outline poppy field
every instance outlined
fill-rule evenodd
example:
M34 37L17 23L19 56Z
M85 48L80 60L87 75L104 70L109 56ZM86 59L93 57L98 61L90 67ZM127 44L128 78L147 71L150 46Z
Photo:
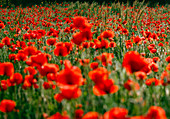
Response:
M90 4L89 3L71 2L57 3L42 5L35 5L31 7L15 7L11 8L0 5L0 119L166 119L170 118L170 40L170 5L150 7L142 2L135 1L132 6L127 4L119 3L98 4L94 2Z

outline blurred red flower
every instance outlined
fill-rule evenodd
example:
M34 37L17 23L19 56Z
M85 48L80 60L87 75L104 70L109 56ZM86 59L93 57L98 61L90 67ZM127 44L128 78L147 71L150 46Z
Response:
M101 119L100 115L98 114L100 113L94 112L89 112L85 114L82 119Z
M13 111L16 105L16 104L13 100L9 100L5 99L1 101L0 104L0 111L5 113Z
M158 106L151 106L149 109L149 110L146 116L146 119L167 119L166 114L163 108L162 108Z
M124 108L115 107L113 108L109 111L104 114L104 119L129 119L126 117L128 114L128 110Z
M146 60L145 58L141 57L139 53L135 51L130 51L126 53L124 57L122 65L126 70L128 74L130 74L138 71L142 71L146 73L150 73L151 69L150 70L149 64Z
M79 86L83 85L85 80L82 75L81 72L81 71L78 67L74 66L71 65L70 61L66 60L64 61L65 63L65 69L61 70L58 75L57 78L57 82L58 86L69 85L75 85Z
M47 119L71 119L66 115L62 116L58 111L57 113L51 116L46 118Z
M12 76L14 73L14 67L12 63L10 62L6 62L4 63L0 63L0 75Z
M124 87L128 90L130 91L131 90L139 90L140 88L139 84L129 79L130 80L128 80L124 83Z
M79 86L73 85L63 85L65 86L60 86L60 91L61 91L59 94L55 94L54 97L54 99L58 101L59 102L60 102L64 99L70 100L74 98L74 99L79 97L80 95L81 97L81 92L80 88L77 87Z

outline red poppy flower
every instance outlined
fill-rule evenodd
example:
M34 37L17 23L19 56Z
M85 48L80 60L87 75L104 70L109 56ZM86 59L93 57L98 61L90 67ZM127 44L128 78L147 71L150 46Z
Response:
M7 100L5 99L1 101L0 104L0 111L5 113L13 111L16 105L16 103L12 100Z
M89 48L90 46L89 42L83 42L82 44L83 48Z
M137 72L135 72L135 77L136 75L137 79L141 79L142 80L146 79L146 77L147 77L145 72L139 71Z
M79 60L80 64L80 65L85 66L83 65L88 65L90 61L90 59L81 59Z
M10 60L14 60L15 61L17 59L16 54L9 54L9 56L8 56Z
M65 42L64 44L67 49L68 52L72 51L73 45L71 42Z
M167 61L169 64L170 62L170 56L169 56L164 60Z
M78 67L74 66L71 66L71 65L70 61L66 60L65 63L65 69L60 71L57 77L57 83L59 86L66 85L79 85L77 86L83 85L85 80L82 76L81 71Z
M106 31L105 31L101 33L101 37L106 38L113 38L115 36L113 31L109 30L108 30Z
M126 28L122 28L122 32L123 34L127 34L127 36L129 32Z
M98 62L93 62L90 64L90 68L94 69L93 70L98 68Z
M87 40L87 39L82 32L75 32L77 33L73 34L73 39L71 41L77 45L79 45L86 40Z
M78 16L74 18L73 21L74 27L78 28L83 27L86 22L87 24L87 19L84 17Z
M92 34L90 29L86 29L81 32L83 36L84 37L88 40L90 40L88 41L92 40Z
M23 53L18 53L16 56L18 61L26 61L27 59L27 55Z
M0 49L2 49L4 45L4 43L0 43Z
M44 64L48 62L48 58L47 60L48 55L44 53L39 53L39 54L31 56L27 62L26 61L27 65L37 66L35 67L39 68ZM40 61L40 59L41 59L41 60Z
M101 96L107 94L112 94L118 91L118 86L114 85L114 81L112 79L108 79L106 80L105 80L101 82L96 84L93 88L93 93L97 96Z
M22 83L23 79L22 75L19 73L15 73L10 77L9 81L12 83L16 83L18 85Z
M50 88L55 89L56 88L56 84L55 86L52 81L47 81L49 82L44 82L43 85L44 89L52 89Z
M23 40L28 39L30 40L31 36L31 34L29 33L25 33L23 36Z
M112 62L112 58L114 58L114 55L111 53L102 53L102 55L95 57L101 61L103 66L107 66L105 65L110 64L111 66Z
M163 43L159 43L158 46L164 46Z
M57 56L66 56L70 53L69 52L70 49L67 49L70 47L66 47L65 44L66 43L61 42L56 44L56 48L54 50L54 54Z
M163 108L156 106L151 106L146 116L146 119L167 119L166 114Z
M51 45L55 45L56 41L56 38L49 38L51 39L47 39L46 44L50 46Z
M67 116L62 116L58 111L57 113L47 118L48 119L71 119Z
M82 119L84 111L82 109L79 109L75 110L75 119Z
M134 43L140 43L140 42L142 39L138 36L137 36L133 38Z
M131 40L126 40L125 43L126 41L125 45L126 43L126 48L129 49L133 47L133 42L132 44Z
M113 47L112 48L116 47L116 43L114 42L110 42L109 45L109 47Z
M11 39L10 38L6 36L6 37L1 40L1 42L8 46L12 45L10 43Z
M170 63L166 66L166 70L169 70L170 72Z
M25 73L29 72L29 75L34 75L38 72L33 68L35 67L30 66L29 67L25 67L24 72Z
M3 90L7 90L8 86L7 80L1 80L0 83L0 91Z
M81 97L81 92L80 88L76 87L78 86L72 85L63 85L65 86L60 86L60 89L61 93L57 94L54 95L54 99L58 101L59 102L60 102L64 99L70 100L74 98L74 99L79 97L80 95Z
M12 63L10 62L6 62L4 63L0 63L0 75L12 76L14 73L14 67Z
M82 119L100 119L100 117L98 113L96 112L89 112L85 114Z
M129 90L139 90L140 88L139 84L131 80L127 80L124 84L124 86L127 90L131 91Z
M0 29L4 29L5 27L4 23L0 23Z
M160 59L159 57L153 57L153 62L157 63L156 62L158 61L159 63Z
M170 74L166 71L164 71L161 75L161 81L163 86L165 86L169 84L170 84Z
M37 81L34 77L33 75L26 75L25 78L25 80L24 80L22 88L25 89L26 89L32 86L33 84L34 88L38 88L38 87L37 83L36 85Z
M27 55L27 56L36 55L37 53L37 48L32 46L27 46L29 47L25 47L23 51L23 53Z
M104 39L101 38L101 41L100 38L98 39L94 39L94 42L96 46L94 47L97 48L108 48L109 47L109 43L108 40Z
M151 86L152 84L156 86L160 85L161 83L162 82L158 79L154 78L149 78L151 79L147 79L145 82L146 85Z
M56 64L52 64L46 63L40 67L42 68L38 70L41 72L39 73L43 76L45 76L49 73L53 73L56 74L59 70L59 66Z
M91 25L90 25L85 17L78 16L73 19L73 24L75 28L82 30L86 29L90 29L91 27Z
M64 32L69 33L70 33L70 28L68 27L67 26L64 30Z
M130 74L134 72L141 71L146 72L144 73L149 73L151 70L149 66L149 64L146 60L145 58L141 57L139 53L135 51L130 51L126 53L124 57L122 65L126 70L128 74Z
M149 65L150 67L154 72L158 72L158 65L155 63L153 62Z
M101 82L103 82L103 81L108 79L108 75L109 73L106 68L102 67L100 67L94 70L89 72L89 74L88 74L91 79L92 80L93 80L95 84L97 84Z
M124 108L114 107L116 108L113 108L109 111L104 114L104 119L129 119L126 117L128 113L128 110Z

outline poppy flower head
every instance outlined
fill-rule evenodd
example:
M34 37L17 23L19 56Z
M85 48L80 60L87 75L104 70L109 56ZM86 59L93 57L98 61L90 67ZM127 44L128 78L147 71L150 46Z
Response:
M73 39L71 41L77 45L79 45L86 40L87 40L87 39L82 32L75 32L77 33L73 34Z
M161 84L161 80L154 78L150 78L149 80L148 78L145 82L146 85L149 86L153 85L157 86Z
M0 49L2 49L4 45L4 43L0 43Z
M163 86L165 86L169 84L170 84L170 73L169 75L168 71L164 71L161 75L161 81Z
M64 60L65 69L61 70L57 76L57 83L59 86L68 85L75 85L79 86L83 85L85 80L82 75L81 72L81 71L78 67L74 66L71 65L70 61L66 60L65 62Z
M11 39L12 38L10 38L6 36L6 37L1 40L1 42L8 46L11 46L11 42L10 44Z
M82 119L84 111L81 109L76 109L75 112L75 119Z
M102 96L103 95L116 93L118 90L118 86L114 85L114 81L111 79L106 79L108 80L103 80L103 82L98 83L94 86L93 87L93 93L97 96Z
M113 31L109 30L108 30L106 31L105 31L101 33L101 37L106 38L113 38L115 36Z
M127 80L124 84L124 86L128 91L133 90L139 90L140 88L139 84L131 80Z
M107 80L108 79L108 75L109 73L106 68L102 67L100 67L94 70L89 72L89 74L88 74L91 79L92 80L93 80L95 84L97 84L101 82L103 82L103 80Z
M56 38L49 38L51 39L47 39L46 43L48 46L53 45L55 45L56 41Z
M93 62L90 64L90 68L94 69L93 70L98 68L98 62Z
M66 47L65 43L61 42L60 42L56 44L56 48L54 50L54 54L57 56L67 56L68 55L71 48L71 46L69 46L68 42Z
M73 20L73 24L76 29L80 29L82 31L86 29L90 29L91 27L91 26L88 22L86 18L81 16L76 16L78 17L74 17Z
M138 36L133 38L134 43L140 43L140 42L142 39Z
M25 47L23 51L23 53L27 55L27 56L36 55L37 53L37 48L32 46L27 46L29 47Z
M145 72L141 71L137 71L139 72L135 72L135 75L138 80L140 79L141 80L147 79L145 78L147 77Z
M7 80L1 80L0 83L0 91L3 90L7 90L8 86L8 84Z
M96 112L89 112L85 114L82 119L99 119L99 114Z
M66 115L61 115L58 111L57 113L49 117L46 118L48 119L71 119Z
M141 57L139 53L135 51L130 51L126 53L124 57L122 65L126 70L128 74L130 74L134 72L141 71L146 72L144 73L149 73L151 70L149 66L149 64L146 60L145 58Z
M0 75L12 76L14 73L14 68L13 63L9 62L4 62L6 63L0 63Z
M0 29L4 29L5 27L4 23L0 23Z
M111 53L102 53L102 55L95 57L101 61L103 66L107 66L105 65L110 64L111 66L112 62L112 58L114 58L114 55Z
M46 63L48 63L47 54L43 53L38 53L38 54L31 56L28 61L28 66L29 64L33 66L39 67ZM41 59L41 60L40 61L40 59Z
M39 70L41 75L44 76L45 76L49 73L53 73L56 74L59 70L59 66L56 64L44 63L46 64L42 65L40 70Z
M113 108L109 111L104 114L104 119L129 119L126 117L128 113L128 110L124 108L115 107Z
M59 102L60 102L64 99L70 100L74 98L74 99L80 97L81 96L81 92L80 88L76 87L78 86L72 85L73 86L69 85L63 85L65 86L60 86L60 89L61 93L57 94L54 95L54 99L58 101Z
M146 118L153 119L153 118L156 119L167 119L166 114L163 108L156 106L151 106L146 116Z
M23 79L22 75L19 73L15 73L9 78L11 79L9 79L11 83L16 83L18 85L22 83Z
M164 60L167 61L169 64L170 62L170 56L169 56Z
M31 75L35 75L37 72L34 68L33 66L28 66L30 67L25 67L24 72L24 73L28 73L27 72Z
M13 111L16 105L16 103L12 100L7 100L5 99L1 101L0 104L0 111L5 113Z

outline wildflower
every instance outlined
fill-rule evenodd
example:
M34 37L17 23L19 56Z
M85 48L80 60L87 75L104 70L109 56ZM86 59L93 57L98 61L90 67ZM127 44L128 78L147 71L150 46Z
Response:
M15 108L16 104L13 100L9 100L5 99L1 101L0 104L0 111L5 113L13 111Z

